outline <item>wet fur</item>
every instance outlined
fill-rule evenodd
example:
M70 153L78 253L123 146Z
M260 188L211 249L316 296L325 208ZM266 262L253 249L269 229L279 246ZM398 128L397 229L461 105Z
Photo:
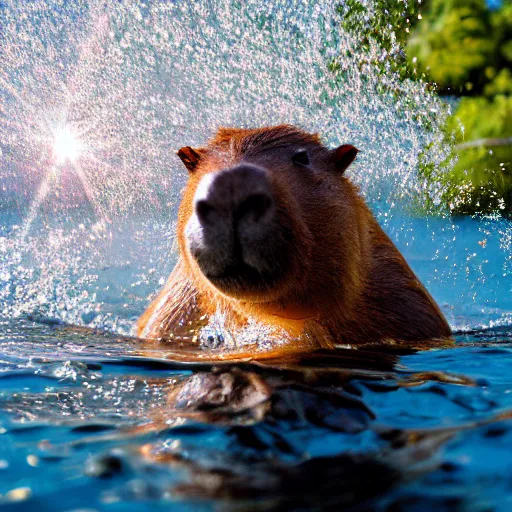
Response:
M205 149L183 148L181 158L192 172L181 202L178 219L178 235L180 258L165 287L139 320L138 335L149 340L184 340L195 341L194 332L207 322L207 317L220 309L227 314L228 322L233 329L243 326L250 315L276 328L276 336L282 336L283 328L291 342L328 348L338 344L364 343L390 340L407 341L449 337L452 332L435 302L414 274L400 253L380 227L360 196L356 187L344 176L344 163L335 150L330 151L322 145L317 135L311 135L290 125L252 130L221 128ZM203 275L188 250L184 233L185 226L192 212L194 194L201 177L210 172L231 167L243 160L268 169L277 205L280 230L269 246L278 248L273 258L283 277L271 286L263 286L249 296L243 288L227 296L215 288ZM311 169L295 169L290 163L292 154L299 149L306 149L311 159Z

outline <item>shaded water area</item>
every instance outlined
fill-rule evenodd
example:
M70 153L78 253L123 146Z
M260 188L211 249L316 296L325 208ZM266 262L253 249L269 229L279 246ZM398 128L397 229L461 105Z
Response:
M0 505L15 510L138 510L157 508L183 510L510 510L512 506L512 223L498 214L480 218L455 218L422 209L426 193L435 205L438 191L427 187L418 172L420 158L434 164L446 157L449 147L440 130L448 108L421 83L401 82L381 65L395 55L371 45L362 54L356 35L343 32L337 2L288 1L278 7L262 1L181 2L62 2L46 0L27 4L8 0L0 6ZM351 142L362 151L349 173L384 228L441 307L455 333L455 346L425 346L419 353L411 348L370 346L261 361L209 363L210 350L200 344L192 353L177 346L144 345L131 338L135 321L167 277L176 259L174 232L177 204L186 176L174 152L183 145L202 145L219 125L258 126L289 122L320 133L327 145ZM202 363L184 363L191 354Z

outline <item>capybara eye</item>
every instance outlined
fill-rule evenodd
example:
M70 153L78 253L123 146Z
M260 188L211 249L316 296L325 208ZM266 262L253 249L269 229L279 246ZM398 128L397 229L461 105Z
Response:
M310 160L308 154L306 150L299 150L293 155L292 159L293 163L299 166L307 166L310 164Z

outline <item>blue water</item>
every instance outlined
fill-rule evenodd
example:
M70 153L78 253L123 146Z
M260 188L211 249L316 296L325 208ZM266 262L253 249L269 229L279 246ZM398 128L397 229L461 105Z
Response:
M165 360L165 350L141 357L139 346L132 340L18 320L2 323L0 418L2 435L0 492L11 510L68 510L89 508L104 510L134 510L174 507L178 510L258 506L267 509L325 509L331 503L372 506L377 510L510 510L512 457L511 329L500 329L457 337L457 347L405 356L393 361L389 355L365 354L360 362L343 353L334 368L344 368L349 375L332 384L310 383L296 374L286 377L280 372L249 366L220 368L213 374L208 366L187 368ZM252 372L271 385L285 381L260 402L231 406L214 393L204 398L201 393L210 389L203 382L233 374L237 380ZM373 479L354 492L355 482L341 480L343 468L363 479L375 473L385 480L381 489ZM182 400L171 402L172 391L190 385ZM316 464L323 469L320 476L306 467L301 475L301 464ZM14 504L14 496L29 489L31 495ZM311 481L306 492L296 487L304 480Z
M0 349L0 503L12 510L142 510L148 508L262 510L509 510L512 505L512 336L510 280L510 252L504 250L510 222L500 219L385 217L380 220L439 303L457 333L455 346L412 353L352 351L290 363L285 370L254 364L218 366L176 363L168 347L146 347L130 337L130 327L173 262L169 239L155 243L169 226L164 220L150 227L135 219L111 230L115 233L86 270L98 278L88 280L78 273L71 257L53 284L54 301L42 300L26 312L21 266L39 266L53 257L43 251L23 252L15 266L4 261L3 273L9 272L13 289L4 305L8 313L1 322ZM16 238L20 217L4 214L4 242ZM48 226L40 225L24 244L36 249L48 239ZM141 247L154 240L151 263ZM64 282L68 294L79 299L63 299L57 294ZM87 245L78 245L85 262ZM68 326L68 319L85 327Z

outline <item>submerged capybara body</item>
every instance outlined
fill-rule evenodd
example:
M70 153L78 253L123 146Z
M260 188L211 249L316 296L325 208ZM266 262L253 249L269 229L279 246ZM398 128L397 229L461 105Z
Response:
M371 343L389 340L414 341L451 336L450 329L435 302L414 274L400 253L382 230L353 185L343 174L357 154L357 149L347 144L328 151L317 138L290 125L257 129L221 129L205 148L182 148L178 154L191 174L179 210L177 232L180 254L178 263L161 293L139 320L138 335L144 339L168 340L179 339L182 332L208 324L208 317L220 311L229 328L237 329L255 320L295 342L321 347L331 347L337 344Z

